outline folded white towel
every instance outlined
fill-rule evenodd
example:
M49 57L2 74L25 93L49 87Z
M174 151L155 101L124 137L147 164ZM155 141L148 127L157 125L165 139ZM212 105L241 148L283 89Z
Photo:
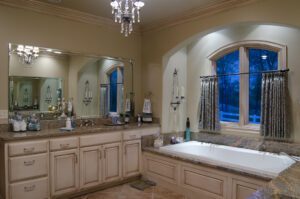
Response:
M151 107L151 103L150 99L144 99L143 113L148 113L148 114L152 113Z
M131 103L129 98L127 98L125 104L125 112L130 112L131 110Z

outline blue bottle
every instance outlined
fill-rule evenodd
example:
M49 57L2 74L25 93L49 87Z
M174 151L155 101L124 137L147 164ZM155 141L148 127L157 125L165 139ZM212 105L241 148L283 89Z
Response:
M191 140L190 126L190 122L189 118L187 118L186 125L185 137L185 141L187 142Z

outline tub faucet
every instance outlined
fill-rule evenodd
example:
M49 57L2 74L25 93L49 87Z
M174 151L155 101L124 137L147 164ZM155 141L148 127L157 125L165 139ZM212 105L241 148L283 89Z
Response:
M292 156L284 152L280 152L279 155L287 156L288 157L297 162L299 162L300 161L300 157L294 156Z

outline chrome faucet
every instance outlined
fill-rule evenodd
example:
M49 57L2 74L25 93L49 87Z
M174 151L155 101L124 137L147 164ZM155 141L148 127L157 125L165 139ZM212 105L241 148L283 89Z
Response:
M280 152L279 155L287 156L288 157L297 162L299 162L300 161L300 157L294 156L292 156L284 152Z

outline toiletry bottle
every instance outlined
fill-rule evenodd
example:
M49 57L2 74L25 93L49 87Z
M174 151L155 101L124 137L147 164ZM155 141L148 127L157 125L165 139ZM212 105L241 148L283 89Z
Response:
M187 142L191 140L190 127L190 122L189 118L187 118L186 125L185 137L185 141Z
M71 119L69 116L66 120L66 127L67 129L71 129L72 128Z
M138 114L138 126L141 126L142 122L142 119L140 114Z

